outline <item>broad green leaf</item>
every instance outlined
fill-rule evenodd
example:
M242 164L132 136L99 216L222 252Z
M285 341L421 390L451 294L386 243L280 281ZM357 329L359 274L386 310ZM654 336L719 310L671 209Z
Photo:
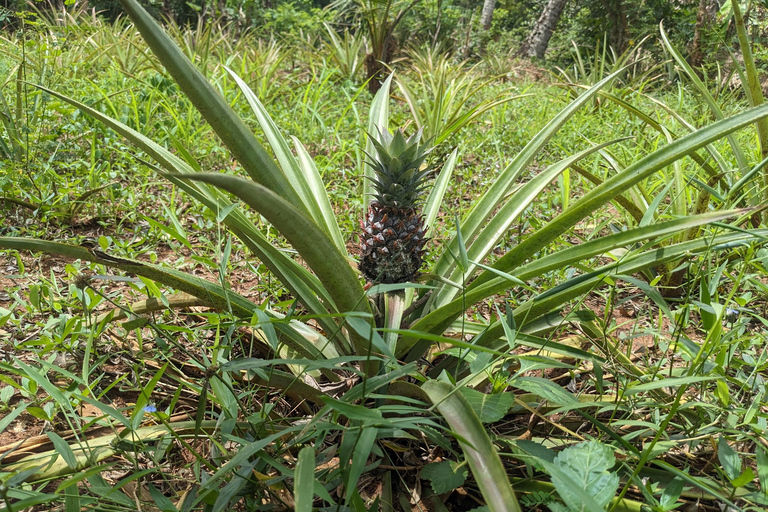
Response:
M675 478L665 486L661 496L659 499L659 504L663 510L672 510L674 506L677 502L684 488L684 481L678 478Z
M654 459L650 463L661 468L672 476L680 479L692 486L712 496L716 499L737 510L739 507L729 497L726 493L720 491L720 484L709 478L705 477L699 477L693 476L662 460Z
M465 387L461 387L460 391L479 418L482 423L492 423L501 420L515 403L515 398L513 394L509 393L499 393L485 394L471 388Z
M69 467L72 470L78 469L77 461L74 453L67 442L57 434L53 432L48 432L47 435L53 444L55 449L61 456Z
M292 426L284 429L279 432L254 441L239 447L234 456L226 463L219 468L201 487L198 493L198 500L209 492L217 489L219 481L230 476L241 464L245 463L257 453L273 443L279 438L293 432L300 431L304 426Z
M731 485L736 488L742 487L748 484L754 480L755 476L754 472L751 467L746 467L742 473L736 478L731 480Z
M718 458L726 475L731 480L735 479L741 474L742 463L739 455L728 443L724 436L720 436L718 440Z
M20 403L15 404L11 411L4 415L4 416L0 421L0 433L4 432L7 427L22 413L26 410L29 404L24 401L18 402Z
M553 462L557 452L549 448L538 442L522 439L518 439L514 441L514 445L531 455L539 459L549 462Z
M32 496L16 499L13 504L12 512L17 512L25 510L30 510L33 506L49 503L59 502L62 497L58 494L54 494L38 493ZM49 509L50 511L56 507L52 505Z
M452 491L462 486L464 483L468 474L466 465L447 460L435 463L431 463L423 467L420 472L421 478L428 480L435 494L444 494Z
M231 478L224 487L218 490L215 502L211 512L223 512L226 510L231 510L234 504L241 500L236 496L241 495L246 484L253 478L254 468L258 461L256 460L246 461L240 466L232 471Z
M162 512L178 512L178 510L174 504L163 494L156 487L150 483L146 483L147 488L155 506Z
M552 476L552 482L555 486L560 496L572 511L602 511L614 496L619 484L619 478L617 474L607 471L615 465L615 458L611 447L595 441L588 441L565 449L554 458L553 462L540 461Z
M132 415L132 424L134 428L138 428L144 413L144 407L151 402L151 397L157 384L163 375L168 365L167 361L162 367L156 371L152 377L142 389L136 400L134 411Z
M579 401L569 391L547 379L539 377L518 377L513 380L513 386L528 392L536 394L546 400L559 405L568 405L577 403Z
M61 481L55 492L61 492L72 486L76 486L82 481L109 470L114 464L103 464L91 467L74 475L71 476Z
M323 396L322 401L332 408L332 409L353 420L376 422L381 421L382 417L382 413L377 409L370 409L366 407L349 403L344 401L334 399L327 396Z
M350 315L346 317L347 324L358 336L360 340L364 340L366 346L370 345L374 349L372 353L377 353L383 355L390 360L394 357L391 352L389 347L377 329L373 328L370 319ZM371 353L366 349L364 353ZM390 333L385 333L389 337Z
M760 446L756 446L756 465L761 489L768 490L768 454L764 448Z
M359 479L363 473L378 433L378 430L372 422L364 421L361 426L361 431L352 455L352 460L346 482L347 500L349 500L356 490Z
M131 428L131 421L123 415L120 411L106 404L104 404L92 398L93 397L76 394L75 396L79 399L99 409L108 417L118 422L127 428Z
M67 412L74 412L71 403L58 387L51 383L47 376L41 373L34 368L26 364L22 361L14 357L13 359L15 364L24 371L25 374L43 388L58 405L63 410Z

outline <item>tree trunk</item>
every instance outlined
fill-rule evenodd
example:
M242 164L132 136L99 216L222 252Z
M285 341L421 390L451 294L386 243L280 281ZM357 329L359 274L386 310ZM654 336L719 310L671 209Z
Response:
M372 48L372 52L366 55L364 62L366 70L366 77L369 81L368 88L371 94L374 95L378 92L388 70L388 66L396 52L397 48L396 43L393 37L387 36L384 41L383 45L379 48Z
M603 0L603 4L606 11L607 17L610 24L609 42L612 47L619 56L627 49L629 39L628 34L628 22L626 12L624 7L623 0Z
M543 11L523 45L519 53L529 57L543 59L550 39L555 29L564 8L568 0L549 0Z
M489 30L491 26L493 13L496 5L496 0L484 0L482 12L481 17L481 24L484 30Z
M690 52L690 63L692 67L700 67L704 59L704 54L702 50L702 41L703 33L715 18L718 10L718 4L717 0L700 0L697 15L696 23L694 29L694 35Z

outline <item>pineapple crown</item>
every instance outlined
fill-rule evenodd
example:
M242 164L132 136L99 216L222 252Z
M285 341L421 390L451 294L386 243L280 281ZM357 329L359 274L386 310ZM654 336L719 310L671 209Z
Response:
M374 177L370 178L373 183L375 200L382 206L407 207L414 207L425 186L425 181L430 171L430 168L421 169L426 158L433 148L428 142L421 143L422 129L418 131L407 139L402 128L391 133L387 130L377 128L379 139L368 133L369 138L375 149L375 155L367 154L369 162L374 171Z

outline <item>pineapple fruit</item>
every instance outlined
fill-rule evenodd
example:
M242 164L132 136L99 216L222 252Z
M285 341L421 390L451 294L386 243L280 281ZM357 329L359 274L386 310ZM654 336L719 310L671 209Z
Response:
M424 247L427 240L424 235L425 228L419 199L424 190L430 169L422 169L425 159L433 148L421 143L421 130L407 139L402 129L396 130L393 135L385 129L379 132L379 139L369 134L376 153L368 156L374 172L373 182L374 196L364 220L361 224L361 256L358 268L370 283L399 283L412 281L418 278L423 261Z

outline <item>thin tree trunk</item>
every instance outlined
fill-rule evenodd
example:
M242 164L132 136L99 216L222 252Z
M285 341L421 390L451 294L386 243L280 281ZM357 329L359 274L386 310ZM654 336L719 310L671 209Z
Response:
M603 0L603 4L605 8L610 25L609 40L611 46L620 56L627 48L629 39L628 34L628 22L626 12L624 7L623 0Z
M690 63L692 67L699 67L703 64L704 56L702 48L702 41L703 33L715 18L718 8L718 4L717 0L700 0L697 14L697 18L694 30L694 35L690 52Z
M547 48L563 10L569 0L549 0L532 30L519 52L531 58L535 57L539 59L543 59Z
M481 24L484 30L489 30L491 26L493 13L496 5L496 0L484 0L482 12L481 17Z

